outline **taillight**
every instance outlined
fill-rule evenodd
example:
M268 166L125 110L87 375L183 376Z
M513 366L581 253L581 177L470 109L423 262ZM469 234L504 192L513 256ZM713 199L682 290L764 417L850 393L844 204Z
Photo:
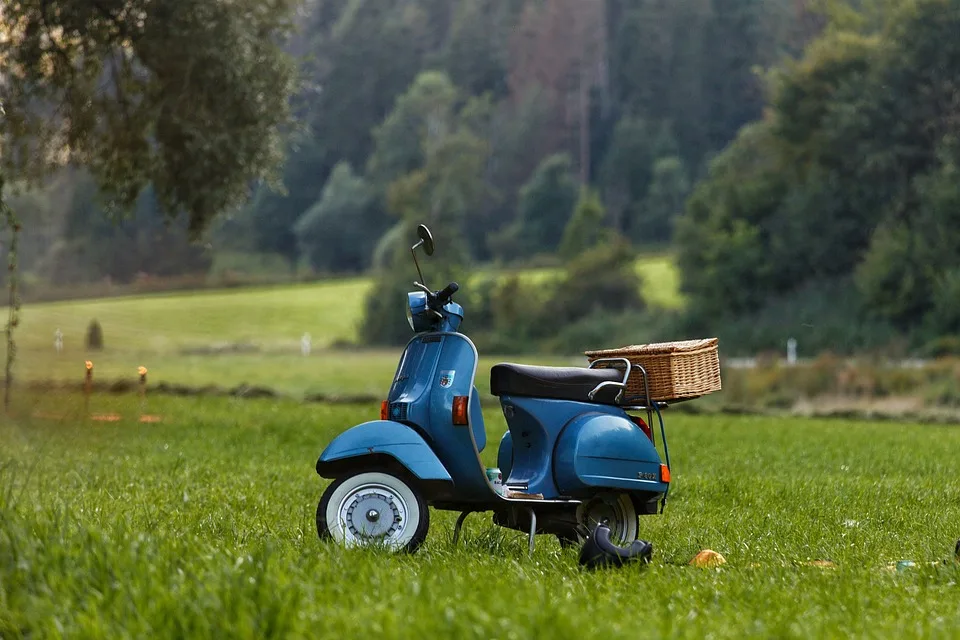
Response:
M389 416L389 404L387 400L383 400L381 403L380 414L380 420L387 420Z
M455 396L453 400L452 415L452 420L454 425L468 425L468 414L467 410L468 404L468 396Z
M664 483L670 483L671 477L670 470L668 466L664 464L660 464L660 481Z
M632 416L631 414L630 418L644 433L652 442L653 440L652 432L649 427L641 417L637 416Z

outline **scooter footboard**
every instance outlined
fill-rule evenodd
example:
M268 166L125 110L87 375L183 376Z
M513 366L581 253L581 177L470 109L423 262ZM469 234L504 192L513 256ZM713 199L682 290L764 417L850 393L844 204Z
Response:
M661 459L652 441L627 418L607 413L591 413L580 416L567 425L558 438L554 460L554 475L559 490L566 495L577 496L592 492L601 487L644 493L653 496L667 492L668 486L661 475Z

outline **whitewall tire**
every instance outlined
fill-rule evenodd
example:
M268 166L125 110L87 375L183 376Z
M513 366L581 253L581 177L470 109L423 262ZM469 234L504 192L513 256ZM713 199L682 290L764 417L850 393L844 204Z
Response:
M415 552L424 541L429 525L429 509L419 490L393 474L382 472L361 472L336 479L325 491L318 505L317 516L317 527L319 538L331 538L344 546L381 545L395 551Z

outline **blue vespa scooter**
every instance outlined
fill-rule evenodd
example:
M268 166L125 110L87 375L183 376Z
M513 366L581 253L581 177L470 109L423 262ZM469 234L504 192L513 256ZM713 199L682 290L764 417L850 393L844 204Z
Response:
M535 534L553 534L564 544L582 543L601 524L608 528L610 541L623 548L638 540L638 514L655 514L665 504L671 476L661 409L666 405L654 401L639 407L623 400L627 381L632 372L647 373L626 359L593 362L589 367L545 367L500 363L491 369L491 393L499 398L508 429L499 443L498 462L504 481L499 489L490 480L479 454L487 445L479 395L474 383L479 354L471 340L459 330L465 312L451 297L460 289L455 282L436 292L425 286L415 252L421 246L428 256L434 253L434 241L427 227L418 226L419 241L411 249L420 280L414 283L419 290L408 293L407 319L415 335L406 346L378 420L356 425L335 438L317 459L318 475L333 480L320 499L316 516L318 535L349 545L375 543L397 550L415 551L426 539L430 508L461 511L454 530L454 543L468 513L491 512L497 525L529 533L529 549L532 554ZM654 411L659 419L666 464L662 463L649 426ZM646 421L627 410L646 410Z

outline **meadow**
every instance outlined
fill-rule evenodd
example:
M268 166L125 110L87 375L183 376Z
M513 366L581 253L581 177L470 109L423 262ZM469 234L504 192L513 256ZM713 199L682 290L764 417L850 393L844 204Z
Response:
M960 429L906 424L674 414L666 416L674 470L671 497L663 514L641 518L641 536L655 544L652 564L589 572L577 567L577 549L563 549L551 537L539 536L533 558L527 556L525 535L493 526L487 514L470 516L458 547L450 543L455 513L432 511L430 535L418 554L398 557L372 550L346 550L316 538L315 507L326 481L315 475L315 459L329 440L354 423L376 417L377 407L198 397L148 397L146 411L163 417L160 423L137 422L141 408L134 396L95 395L90 411L119 413L124 419L111 423L85 421L79 395L53 396L18 395L14 416L0 426L0 637L361 637L563 638L708 637L832 637L951 636L960 626L960 564L947 560L960 533ZM482 455L492 465L505 423L498 410L484 413L491 443ZM704 547L723 553L727 564L709 569L688 566L689 559ZM34 410L56 408L62 420L32 418ZM888 564L911 559L916 566L897 571Z
M946 425L666 413L674 480L665 513L641 519L641 536L655 544L652 564L597 572L580 570L575 549L562 549L555 539L541 535L531 559L522 533L493 527L489 515L471 515L457 547L451 541L455 513L433 511L426 545L414 556L395 556L371 550L346 550L317 539L314 510L327 481L315 474L315 460L329 440L353 424L379 417L379 403L300 403L302 394L383 396L394 372L400 349L355 350L342 345L353 338L369 281L357 279L326 283L25 305L18 340L17 380L82 380L84 359L94 360L96 380L135 379L137 365L150 368L147 396L94 393L87 410L77 392L15 390L12 413L0 420L0 637L354 637L372 633L380 637L548 638L603 637L847 637L951 635L960 624L960 564L951 560L960 529L960 430ZM277 399L161 395L148 389L162 382L229 387L240 383L269 387L290 396ZM492 467L505 422L488 390L488 368L501 357L484 355L476 381L485 402L488 445L481 457ZM106 350L89 354L82 345L84 330L94 317L103 325ZM688 566L689 559L705 547L723 553L727 564L710 569ZM574 355L522 358L542 364L583 363ZM310 331L315 351L304 358L298 340ZM89 421L89 413L121 415L117 422ZM53 352L53 332L64 332L64 353ZM527 271L523 277L550 278L551 270ZM159 422L138 422L141 411L162 418ZM701 406L725 395L721 393L692 403ZM898 570L901 559L917 565Z
M96 380L135 380L138 366L147 366L150 382L194 386L217 385L228 388L244 385L265 387L298 398L308 395L381 394L389 383L399 357L399 349L354 349L343 346L355 340L364 302L372 282L365 277L309 284L283 285L212 291L183 292L24 305L16 335L19 355L14 374L19 381L83 381L85 360L93 361ZM637 271L644 276L644 294L655 306L672 307L682 304L675 267L669 255L652 255L637 260ZM89 353L83 344L88 326L93 319L100 323L104 336L104 350ZM537 356L533 361L540 364L584 363L578 353L569 356ZM540 280L557 276L557 269L541 268L518 272L523 279ZM488 269L464 278L467 287L472 278L504 277L507 272ZM495 354L482 354L481 372L503 358ZM311 356L301 356L301 338L306 332L311 338ZM63 352L54 351L54 336L58 329L63 335ZM403 299L396 304L396 322L405 323ZM477 385L483 392L489 382L481 374ZM469 331L469 307L464 330Z

